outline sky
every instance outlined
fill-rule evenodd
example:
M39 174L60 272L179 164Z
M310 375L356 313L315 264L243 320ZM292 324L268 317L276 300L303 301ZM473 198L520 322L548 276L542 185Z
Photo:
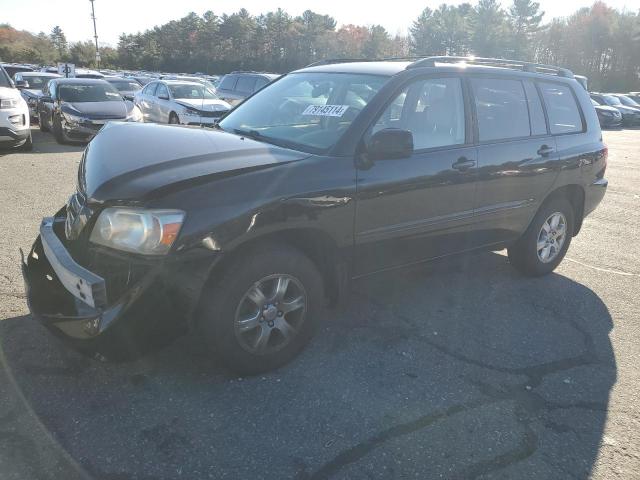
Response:
M209 9L218 15L230 14L244 7L253 15L275 10L280 7L295 17L308 9L334 17L339 26L345 24L371 25L380 24L392 34L405 34L413 21L425 7L437 8L444 0L397 0L390 2L375 0L366 2L350 0L248 0L234 1L202 0L94 0L100 45L116 46L120 33L136 33L184 16L192 11L200 15ZM93 38L93 28L90 16L91 6L89 0L0 0L0 23L9 23L15 28L36 33L42 31L49 33L53 26L60 25L70 42ZM547 22L555 17L568 16L579 8L592 5L593 0L538 0L545 15L542 21ZM604 0L608 5L617 9L640 10L640 0ZM448 0L447 4L459 4L461 0ZM512 0L501 0L506 8ZM477 0L466 0L475 5Z

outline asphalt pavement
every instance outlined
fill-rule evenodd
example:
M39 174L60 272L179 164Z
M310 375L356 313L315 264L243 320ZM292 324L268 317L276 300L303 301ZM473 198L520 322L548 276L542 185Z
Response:
M187 335L164 349L129 363L105 363L87 358L71 350L28 316L20 272L18 248L29 249L41 217L53 214L73 192L82 148L56 145L51 135L35 132L33 153L0 153L0 208L3 230L0 240L0 469L1 479L262 479L409 479L629 479L640 478L640 314L640 130L605 131L610 154L607 175L610 185L603 203L586 221L557 272L541 279L524 278L510 267L505 252L491 252L442 261L411 270L382 274L356 283L344 308L325 311L323 325L311 345L290 365L262 377L238 378L213 361L195 337Z

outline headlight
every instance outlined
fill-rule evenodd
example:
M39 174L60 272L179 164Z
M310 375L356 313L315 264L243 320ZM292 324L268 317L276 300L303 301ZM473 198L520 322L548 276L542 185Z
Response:
M27 101L30 106L36 106L38 102L38 99L34 97L29 97Z
M138 107L134 105L133 109L129 113L126 119L127 121L138 122L142 122L143 120L143 116L141 111Z
M0 99L0 109L10 109L15 108L19 105L19 100L16 98L10 98L6 99Z
M106 208L100 215L92 231L90 238L91 242L116 249L146 255L162 255L167 254L176 239L182 225L185 216L184 212L177 210L154 210L119 208Z
M191 116L200 116L200 112L197 110L193 108L187 107L185 107L185 111L184 115Z

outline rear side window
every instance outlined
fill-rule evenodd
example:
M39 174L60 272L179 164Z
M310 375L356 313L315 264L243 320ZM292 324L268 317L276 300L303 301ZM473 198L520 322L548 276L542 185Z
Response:
M168 97L169 95L169 93L167 87L163 84L159 83L156 91L156 95L157 97L164 96Z
M561 134L579 132L583 130L581 115L574 97L569 87L565 85L543 82L538 83L546 107L549 120L550 130L552 134Z
M237 77L235 76L228 75L223 78L219 87L219 88L225 90L233 90L235 86Z
M530 135L529 115L527 105L527 101L522 82L518 80L502 79L492 79L476 78L471 80L474 95L478 121L479 141L488 141L513 138L526 137Z
M538 92L533 83L529 81L523 82L525 90L528 105L531 129L531 135L534 136L547 134L547 127L541 101Z
M237 82L236 89L238 92L247 94L249 93L253 93L256 82L256 77L248 76L239 77Z

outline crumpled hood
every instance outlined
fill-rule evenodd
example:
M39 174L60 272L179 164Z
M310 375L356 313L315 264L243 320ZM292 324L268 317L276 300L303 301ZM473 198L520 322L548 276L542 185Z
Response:
M76 113L85 117L102 119L107 118L126 118L128 112L133 107L129 107L125 101L105 101L103 102L83 102L65 103L63 109L69 109L72 113Z
M218 99L175 99L176 103L186 106L194 108L201 111L223 111L228 110L232 107L228 103L222 100Z
M219 176L239 175L245 172L300 160L309 156L308 154L279 147L224 132L205 129L152 124L109 122L88 145L79 170L79 186L93 202L143 201L156 195L168 187L181 188L194 181L213 180Z
M42 96L42 90L38 89L23 89L22 92L27 95L33 97L37 97L35 98Z

